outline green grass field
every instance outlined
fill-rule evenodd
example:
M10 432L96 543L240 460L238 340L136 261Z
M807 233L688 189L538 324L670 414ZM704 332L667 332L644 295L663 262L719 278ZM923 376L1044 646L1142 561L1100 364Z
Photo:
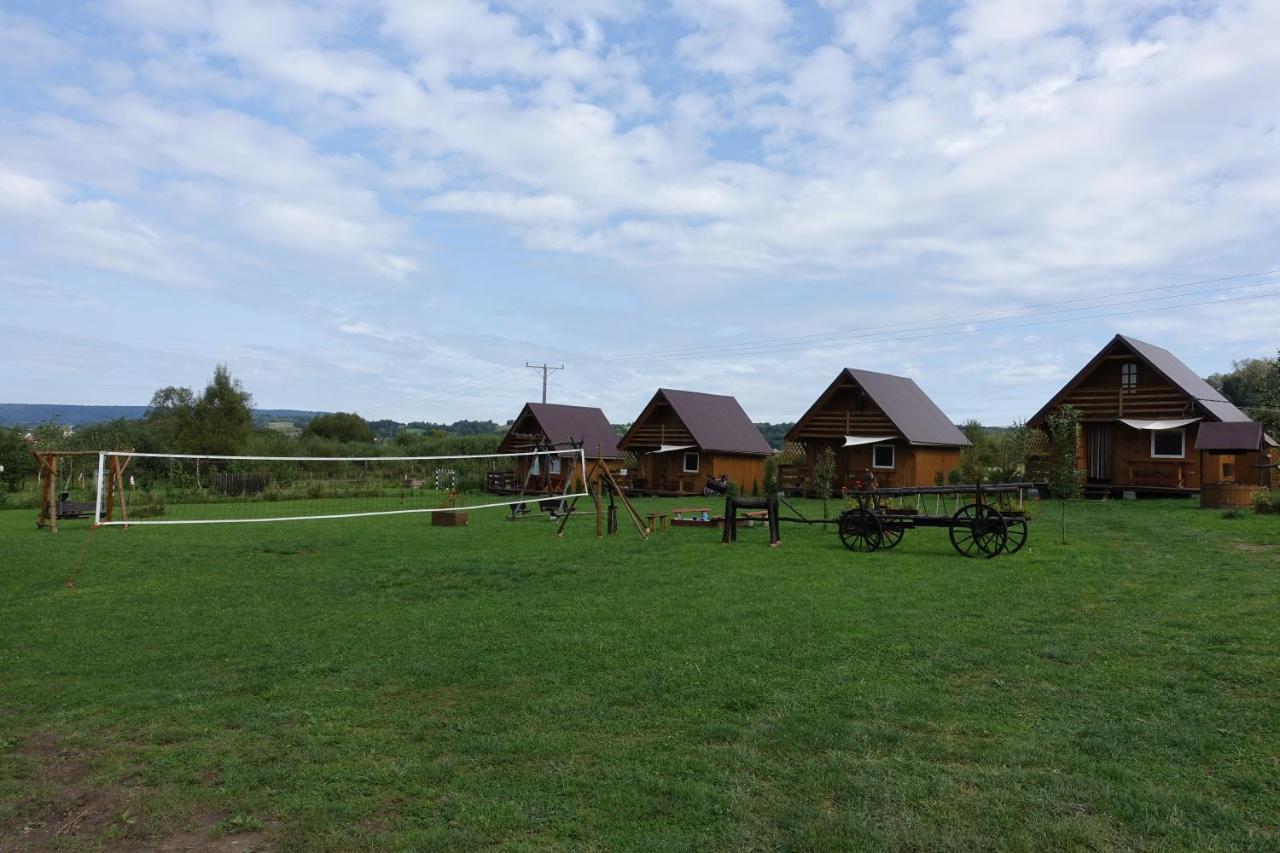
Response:
M469 529L430 528L425 517L98 530L70 589L65 582L86 542L86 523L69 521L58 536L35 531L31 511L0 512L0 848L422 849L474 847L624 849L1280 849L1280 522L1273 515L1226 519L1182 501L1073 505L1073 544L1060 546L1046 505L1022 554L986 562L957 557L940 529L912 533L893 553L850 555L830 531L785 526L783 547L771 551L760 528L723 547L715 531L676 529L641 543L631 531L597 542L592 521L577 519L559 541L547 521L505 522L495 510L476 514Z

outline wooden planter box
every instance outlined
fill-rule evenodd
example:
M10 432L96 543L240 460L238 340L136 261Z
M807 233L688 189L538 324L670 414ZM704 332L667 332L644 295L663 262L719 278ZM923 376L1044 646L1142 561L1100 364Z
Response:
M436 526L459 527L468 525L469 517L467 513L453 510L446 510L437 512L431 514L431 525Z

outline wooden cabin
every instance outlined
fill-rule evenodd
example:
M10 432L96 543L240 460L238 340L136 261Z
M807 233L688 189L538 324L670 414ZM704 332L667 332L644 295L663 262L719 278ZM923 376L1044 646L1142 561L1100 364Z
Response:
M565 477L570 475L571 461L577 458L576 448L584 450L588 464L599 456L615 472L621 465L623 456L617 445L619 437L600 408L531 402L525 404L498 446L498 453L518 453L541 450L552 450L556 452L545 456L517 456L511 469L492 473L489 478L490 491L505 492L519 491L554 493L562 492Z
M660 388L619 443L620 450L636 454L636 466L630 473L631 487L640 492L677 495L701 493L708 480L726 476L746 495L764 489L764 462L774 450L751 421L736 399L729 396Z
M791 485L806 493L813 490L812 473L817 462L828 447L836 453L835 490L854 489L874 483L882 487L935 486L946 482L947 474L959 464L960 451L971 443L912 379L884 373L848 368L843 370L788 432L786 439L804 446L804 460Z
M1086 473L1086 491L1101 492L1130 490L1151 493L1188 494L1200 489L1201 484L1234 478L1250 468L1249 454L1215 452L1201 456L1197 450L1198 431L1203 423L1249 423L1251 419L1170 352L1157 346L1118 334L1027 422L1031 427L1043 429L1047 415L1067 403L1082 412L1082 427L1077 446L1078 466ZM1041 474L1034 458L1031 465L1032 476L1038 479Z

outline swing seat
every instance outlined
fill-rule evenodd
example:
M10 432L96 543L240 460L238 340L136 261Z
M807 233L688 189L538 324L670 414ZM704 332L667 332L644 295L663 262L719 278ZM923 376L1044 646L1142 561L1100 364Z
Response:
M75 519L92 517L95 509L95 503L69 500L69 492L64 491L58 494L57 503L57 514L59 519Z

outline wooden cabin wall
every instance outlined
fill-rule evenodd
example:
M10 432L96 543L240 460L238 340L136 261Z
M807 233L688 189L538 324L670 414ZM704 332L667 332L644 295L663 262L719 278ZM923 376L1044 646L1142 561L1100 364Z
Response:
M947 484L949 472L959 467L961 451L957 448L921 447L915 449L915 469L913 475L914 481L908 484L914 486L933 486L939 483Z
M950 471L959 466L959 448L914 447L901 441L895 442L895 463L893 469L872 469L873 444L843 448L844 436L837 439L806 440L805 445L805 462L811 472L825 450L828 446L836 452L836 473L835 488L852 487L855 480L862 480L868 470L873 470L880 485L887 487L935 486L938 482L937 476L941 476L944 483Z
M765 461L763 457L723 454L703 454L702 470L707 476L718 477L723 474L727 474L732 482L737 483L743 495L763 494Z
M762 492L764 485L764 458L734 454L699 453L699 468L697 472L687 472L683 471L684 451L673 451L660 454L652 453L641 456L640 471L646 489L669 491L681 491L700 494L708 478L717 478L722 475L728 475L744 494L750 495L755 488Z
M676 416L674 410L668 405L663 404L657 406L642 422L634 426L630 434L627 448L656 448L662 445L674 445L681 446L694 444L693 438L687 429Z
M1069 404L1081 410L1083 422L1113 422L1119 418L1174 420L1196 416L1194 402L1182 391L1164 380L1136 357L1112 355L1106 357L1082 382L1060 401L1059 405ZM1135 387L1130 389L1123 388L1121 382L1121 366L1128 363L1137 364L1137 382Z
M858 387L842 387L836 390L820 409L813 414L792 437L799 441L824 440L839 436L841 445L845 435L861 435L868 436L897 434L897 429L890 420ZM853 386L852 380L845 380Z
M1154 458L1151 454L1151 431L1137 430L1118 423L1115 428L1115 453L1114 466L1115 484L1122 485L1198 489L1201 481L1199 454L1194 448L1198 425L1192 424L1185 428L1185 453L1182 459Z

